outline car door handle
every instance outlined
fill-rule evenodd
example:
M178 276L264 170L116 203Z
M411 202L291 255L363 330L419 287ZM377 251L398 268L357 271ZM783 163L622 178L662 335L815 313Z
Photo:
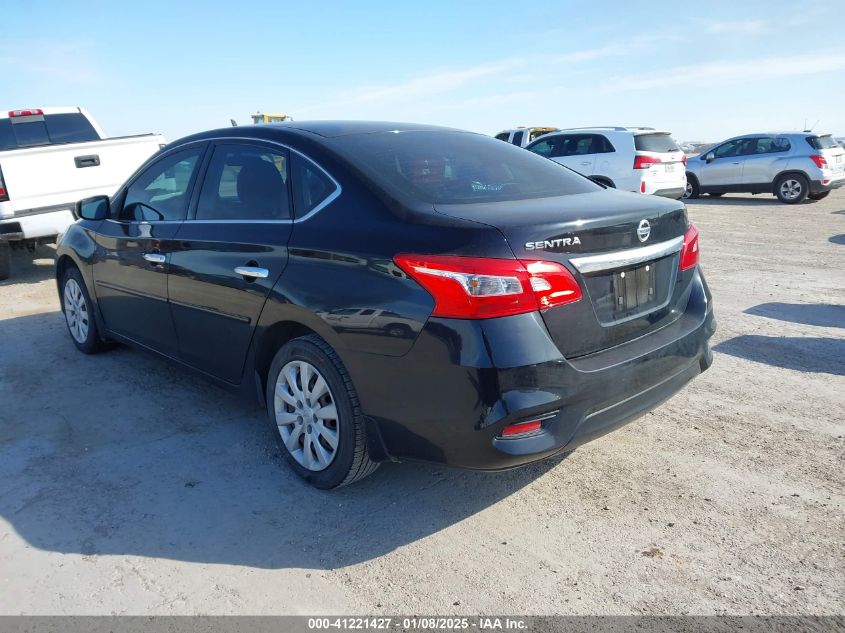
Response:
M164 254L156 253L144 253L143 258L147 261L151 263L158 264L164 264L166 261L166 257Z
M264 268L249 266L239 266L234 268L235 273L244 277L254 278L267 278L269 275L269 270Z

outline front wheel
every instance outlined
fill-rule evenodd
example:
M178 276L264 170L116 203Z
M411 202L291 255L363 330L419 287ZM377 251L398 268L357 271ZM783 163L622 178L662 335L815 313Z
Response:
M803 176L799 174L788 174L779 178L775 185L775 194L780 201L787 204L796 204L802 202L807 196L809 192L809 187L807 179Z
M352 380L335 351L321 338L313 334L292 340L280 348L272 362L268 377L266 396L269 416L275 430L277 440L288 462L298 475L317 488L331 489L352 483L369 475L378 467L378 463L369 458L364 418Z
M93 306L80 272L77 268L71 266L66 271L62 282L61 305L69 332L76 348L87 354L93 354L107 349L109 345L100 338L97 324L93 314Z
M821 192L817 193L810 193L807 197L811 200L817 201L826 198L830 193L829 189L828 191Z
M683 194L682 199L695 199L699 197L700 193L699 186L697 180L693 177L688 174L685 189Z

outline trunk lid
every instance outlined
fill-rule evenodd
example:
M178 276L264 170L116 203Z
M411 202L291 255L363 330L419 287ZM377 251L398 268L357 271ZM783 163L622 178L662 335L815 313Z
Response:
M613 190L558 197L493 203L435 205L439 213L484 223L499 228L518 259L557 261L568 267L582 286L584 296L581 301L544 310L542 316L554 341L565 357L575 358L606 349L647 334L672 322L683 313L693 271L679 272L679 250L687 225L686 208L678 201Z

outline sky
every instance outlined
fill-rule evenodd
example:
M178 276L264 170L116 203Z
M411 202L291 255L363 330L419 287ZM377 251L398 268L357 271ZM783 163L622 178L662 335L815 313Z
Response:
M716 141L739 133L805 128L845 136L845 34L841 13L832 2L752 0L686 2L448 1L233 1L146 0L142 2L56 1L6 2L0 10L0 109L76 105L87 108L110 136L160 131L170 140L201 130L248 123L254 111L290 113L295 120L334 119L390 120L444 125L490 134L521 125L568 127L603 125L643 125L671 131L678 141Z

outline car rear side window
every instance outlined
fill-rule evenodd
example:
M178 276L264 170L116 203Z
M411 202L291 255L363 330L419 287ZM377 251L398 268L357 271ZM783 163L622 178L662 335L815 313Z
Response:
M521 146L522 144L525 132L523 131L519 131L514 134L513 143L515 145Z
M185 219L186 215L192 183L203 147L194 147L170 154L149 166L128 188L119 219L125 221L173 221Z
M337 184L321 169L309 160L293 152L291 160L293 192L294 196L296 215L301 218L311 212L338 190Z
M669 134L639 134L634 136L635 149L639 151L645 151L659 153L664 153L680 151L679 147Z
M240 145L218 145L215 149L204 180L196 212L196 220L283 220L291 218L290 203L288 188L288 153L258 146Z
M823 136L810 136L806 137L807 142L812 148L817 150L828 149L834 149L838 147L838 145L831 135L825 135Z
M332 145L347 161L361 169L370 179L396 197L443 204L517 200L560 196L601 190L598 185L554 162L510 144L502 143L491 137L473 133L446 131L406 131L342 136L333 140Z
M786 138L780 137L776 138L772 137L762 137L757 139L752 154L762 154L784 152L790 150L790 143Z

